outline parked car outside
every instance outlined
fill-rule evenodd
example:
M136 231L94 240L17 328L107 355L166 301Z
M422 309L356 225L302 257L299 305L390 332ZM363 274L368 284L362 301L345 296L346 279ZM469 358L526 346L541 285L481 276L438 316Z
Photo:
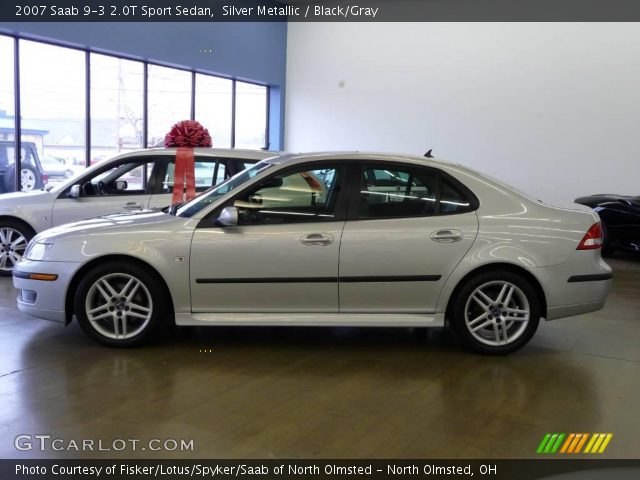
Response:
M21 142L21 181L22 191L33 191L43 188L47 182L47 177L41 165L35 143L31 142ZM16 186L15 167L15 145L14 141L4 140L0 140L0 193L7 192L13 192Z
M628 196L612 194L599 194L577 198L574 202L588 206L596 211L601 218L603 230L603 254L608 255L612 254L616 251L622 251L634 253L640 253L640 196Z
M41 161L45 174L50 178L69 178L74 175L74 171L69 164L68 166L64 158L58 157L48 156L44 156Z
M11 193L0 195L0 275L10 276L14 266L21 258L28 242L35 234L53 226L99 215L164 207L171 203L173 188L173 169L176 149L163 148L129 152L104 161L85 170L76 176L47 190ZM201 176L195 192L201 192L243 170L245 166L276 154L264 151L199 148L195 150L196 171L201 170L201 165L212 165L207 171L208 177Z
M587 207L563 208L548 206L467 168L419 157L356 153L336 153L280 156L262 161L173 211L104 216L55 228L36 236L13 273L21 312L67 324L75 316L87 335L108 346L132 346L148 339L161 324L172 321L179 325L275 325L441 327L449 323L468 347L486 354L506 354L521 348L531 339L541 318L552 320L602 309L611 284L612 271L600 256L601 237L599 216Z

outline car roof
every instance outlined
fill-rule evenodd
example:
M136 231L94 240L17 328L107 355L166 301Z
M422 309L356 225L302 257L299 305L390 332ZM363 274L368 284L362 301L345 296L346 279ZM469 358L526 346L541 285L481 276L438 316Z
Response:
M218 157L221 156L229 158L238 158L260 160L271 157L281 155L282 152L271 151L267 150L239 149L198 147L193 149L197 155ZM159 153L166 154L175 154L179 148L173 147L163 147L161 148L152 148L134 151L126 152L127 155L134 156L142 156L155 155Z
M404 163L413 163L419 165L437 167L447 166L452 167L459 167L459 165L440 159L430 158L408 154L398 154L379 152L342 151L340 152L321 152L299 153L290 153L282 154L267 160L268 163L279 164L283 165L300 163L307 161L330 161L334 160L363 161L380 161Z

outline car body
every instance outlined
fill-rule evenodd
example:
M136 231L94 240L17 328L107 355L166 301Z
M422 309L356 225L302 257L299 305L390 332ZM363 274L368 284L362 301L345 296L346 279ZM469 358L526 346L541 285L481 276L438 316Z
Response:
M46 190L0 194L0 237L5 238L5 244L0 238L0 274L9 275L14 265L19 261L29 240L37 233L53 226L99 215L164 207L171 203L176 149L162 148L128 152L96 164L64 182ZM268 151L201 148L195 149L196 192L200 193L260 160L276 154Z
M610 254L617 250L635 253L640 253L640 196L629 196L610 194L599 194L577 198L574 202L588 206L596 211L600 217L603 224L603 253Z
M69 165L68 165L64 158L58 157L48 156L44 156L41 160L42 167L45 173L49 179L54 178L69 178L73 176L75 172L73 168Z
M43 188L47 181L47 177L40 161L35 143L23 141L21 144L21 181L22 191L33 191ZM15 143L11 140L0 140L0 193L7 192L11 192L15 190Z
M535 332L540 318L549 320L594 311L603 306L611 284L611 270L600 256L599 216L586 207L565 208L551 207L517 192L499 182L461 166L420 157L358 153L326 153L274 157L262 161L170 213L157 212L106 216L54 228L35 237L13 275L21 312L67 324L75 316L88 335L105 344L115 346L135 345L149 337L157 326L167 321L182 325L264 325L440 327L450 323L469 347L484 353L505 354L524 346Z

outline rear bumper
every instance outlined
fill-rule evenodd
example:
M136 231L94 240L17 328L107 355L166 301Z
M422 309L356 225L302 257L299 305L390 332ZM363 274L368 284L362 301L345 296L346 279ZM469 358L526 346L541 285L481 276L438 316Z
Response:
M568 305L557 307L552 307L547 309L547 320L576 316L596 311L602 309L605 304L605 299L593 302Z
M556 266L531 269L532 273L538 278L545 292L547 303L547 310L546 319L550 320L589 313L603 308L612 284L612 270L602 259L598 250L593 251L577 251L566 261Z

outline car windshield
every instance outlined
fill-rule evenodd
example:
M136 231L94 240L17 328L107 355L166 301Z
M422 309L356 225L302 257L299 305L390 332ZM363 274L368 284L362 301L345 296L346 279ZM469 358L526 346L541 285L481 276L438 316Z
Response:
M261 161L240 172L223 183L210 189L192 200L179 207L176 212L176 216L187 217L191 217L214 202L220 197L232 191L253 178L259 173L267 168L272 166L273 164Z

